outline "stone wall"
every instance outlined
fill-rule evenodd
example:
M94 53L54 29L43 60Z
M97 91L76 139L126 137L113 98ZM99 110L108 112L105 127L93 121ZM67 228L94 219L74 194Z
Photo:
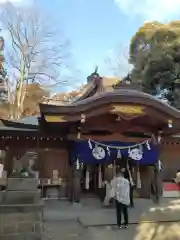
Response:
M5 213L0 213L0 238L1 240L8 239L18 240L27 238L22 238L25 236L23 235L30 236L29 240L30 239L40 239L42 234L42 216L38 212L14 213L9 213L3 212ZM9 209L6 208L8 212Z
M0 240L19 240L23 239L34 240L38 240L42 239L43 229L43 206L42 202L40 198L40 191L37 189L38 183L37 179L31 178L9 178L8 181L7 191L0 191Z

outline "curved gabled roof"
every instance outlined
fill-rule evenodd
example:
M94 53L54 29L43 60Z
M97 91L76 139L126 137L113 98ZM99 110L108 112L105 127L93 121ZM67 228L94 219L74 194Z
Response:
M56 113L69 115L81 113L85 111L91 110L91 109L96 107L97 108L107 104L116 103L137 104L149 107L153 107L154 108L158 111L166 113L170 117L178 119L180 119L180 111L163 102L152 96L146 93L136 90L131 89L127 89L123 88L125 89L120 89L110 92L102 92L98 94L79 101L62 106L50 105L44 104L40 104L40 109L41 113L46 114L58 114Z
M35 118L37 119L37 117L31 117L33 118L27 120L28 119L19 120L21 121L17 121L13 120L15 121L10 120L0 119L0 131L6 131L10 132L14 131L19 132L37 132L38 130L38 122L35 123ZM34 122L32 122L32 119L33 119Z

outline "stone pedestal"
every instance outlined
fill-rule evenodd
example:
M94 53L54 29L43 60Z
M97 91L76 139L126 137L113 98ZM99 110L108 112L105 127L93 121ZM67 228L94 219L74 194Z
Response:
M43 204L40 197L40 192L37 187L38 185L38 180L34 178L8 178L8 186L6 191L0 192L0 239L3 240L25 240L23 239L30 240L38 240L42 239L42 234L43 228L42 224L43 220Z

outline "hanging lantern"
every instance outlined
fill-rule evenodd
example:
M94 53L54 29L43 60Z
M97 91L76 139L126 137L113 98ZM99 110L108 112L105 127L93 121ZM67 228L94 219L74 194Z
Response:
M121 154L120 148L117 153L117 158L119 159L122 157Z
M151 148L149 142L147 140L146 145L147 149L150 150L151 150Z
M88 141L89 147L91 150L92 148L92 146L90 138Z
M81 123L85 123L86 119L86 115L85 114L81 114Z
M172 120L168 120L168 127L171 128L172 128Z

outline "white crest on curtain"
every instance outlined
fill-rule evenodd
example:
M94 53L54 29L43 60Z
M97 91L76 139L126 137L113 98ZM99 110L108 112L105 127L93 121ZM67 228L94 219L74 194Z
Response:
M104 158L105 158L106 152L105 154L105 150L101 147L99 146L95 146L92 151L92 154L95 159L100 160Z
M127 152L129 153L129 157L133 159L133 160L140 161L143 157L143 152L141 148L138 147L136 148L131 149Z

